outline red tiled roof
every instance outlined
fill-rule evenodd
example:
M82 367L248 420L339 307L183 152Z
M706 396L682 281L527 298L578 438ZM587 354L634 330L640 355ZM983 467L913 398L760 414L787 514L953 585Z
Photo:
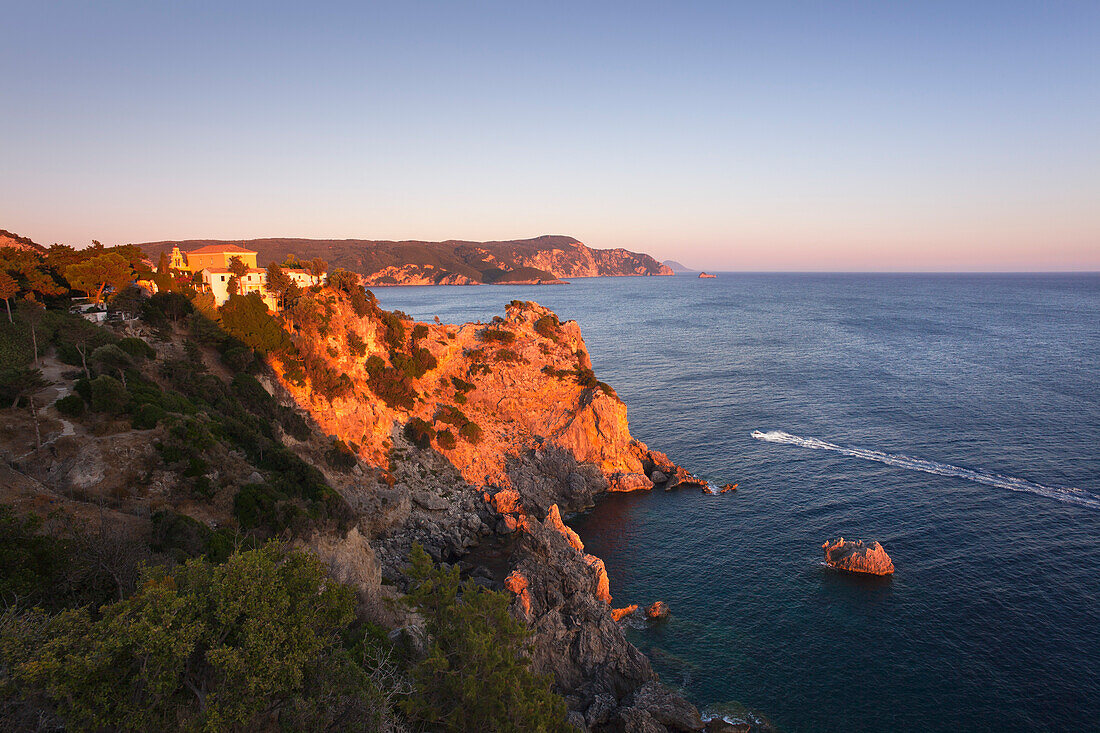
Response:
M200 254L216 254L220 253L243 254L257 254L256 251L249 250L239 246L233 245L208 245L186 252L187 255Z

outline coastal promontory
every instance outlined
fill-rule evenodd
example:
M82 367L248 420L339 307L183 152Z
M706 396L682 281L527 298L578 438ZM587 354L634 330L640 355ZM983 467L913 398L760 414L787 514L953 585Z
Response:
M160 241L140 245L153 259L177 246L184 251L211 245L241 245L257 252L259 263L282 262L291 253L304 260L321 257L332 267L339 267L359 274L365 286L411 285L556 284L569 277L673 275L672 269L648 255L620 248L598 249L589 247L573 237L557 235L545 235L528 239L479 242L455 240L436 242L410 240L398 241L355 239L320 239L268 238L243 241L207 240Z

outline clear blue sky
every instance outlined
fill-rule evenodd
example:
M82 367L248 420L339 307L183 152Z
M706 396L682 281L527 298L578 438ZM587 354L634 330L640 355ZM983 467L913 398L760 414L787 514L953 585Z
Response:
M624 246L714 269L1100 269L1100 2L638 3L438 3L3 2L0 53L0 225L48 244L273 236L496 239L568 233L595 247Z

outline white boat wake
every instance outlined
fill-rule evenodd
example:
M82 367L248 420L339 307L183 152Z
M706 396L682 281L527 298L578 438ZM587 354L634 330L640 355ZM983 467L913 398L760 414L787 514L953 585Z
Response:
M892 466L944 476L955 477L1007 490L1030 493L1053 499L1100 510L1100 497L1080 489L1045 486L1022 479L965 468L900 454L892 454L864 448L841 446L818 439L797 436L781 431L762 431L756 430L751 433L753 438L767 442L791 445L811 449L832 451L848 456L879 462Z

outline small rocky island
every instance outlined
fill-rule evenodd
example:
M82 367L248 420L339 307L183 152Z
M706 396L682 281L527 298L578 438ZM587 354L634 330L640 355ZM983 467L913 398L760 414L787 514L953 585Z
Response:
M718 277L714 274L703 272L699 272L701 273L697 276L700 278L715 278Z
M822 546L826 563L831 567L848 572L878 575L888 575L894 573L894 565L882 545L876 541L866 545L863 541L847 541L842 537L838 539L826 541Z

